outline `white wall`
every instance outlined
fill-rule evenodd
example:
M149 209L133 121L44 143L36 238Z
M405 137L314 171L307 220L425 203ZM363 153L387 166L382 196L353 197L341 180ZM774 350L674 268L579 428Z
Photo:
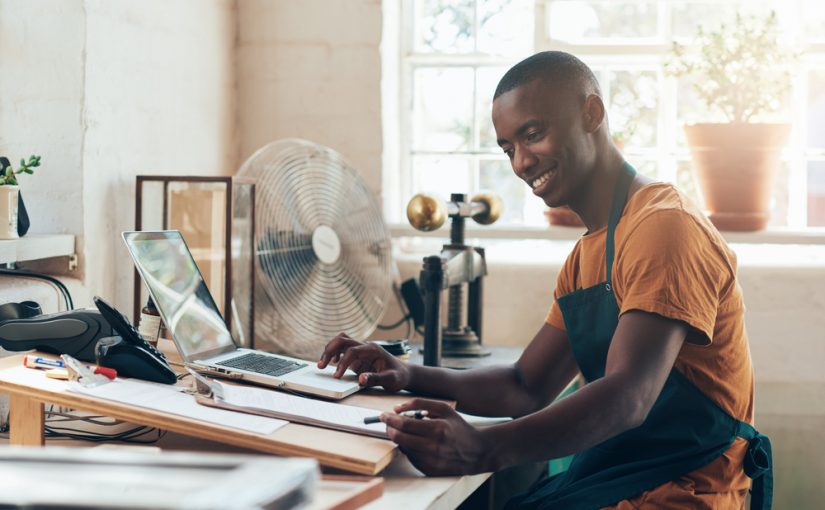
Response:
M288 137L304 138L329 146L342 154L362 175L371 189L380 195L382 146L381 127L381 60L379 50L382 25L381 0L244 0L238 3L238 45L237 49L238 121L241 159L245 159L258 148L273 140Z
M84 214L83 257L87 261L85 282L88 288L108 296L128 310L131 303L133 266L119 236L120 231L135 228L135 174L207 175L230 175L236 170L234 47L234 2L230 0L175 0L143 0L139 2L113 2L106 0L88 0L86 4L87 28L85 59L84 172Z
M20 159L36 153L42 156L41 167L32 175L24 175L18 180L32 224L30 232L81 234L83 229L82 176L84 80L82 60L85 44L86 22L82 0L48 1L0 0L0 155L7 155L17 169Z
M34 232L48 233L63 232L78 235L76 248L80 259L76 304L87 307L91 294L101 294L128 311L131 303L132 268L118 234L134 227L135 174L232 174L237 164L234 57L235 29L235 2L231 0L195 0L119 2L100 0L0 0L0 153L16 157L36 153L43 155L42 168L20 180Z

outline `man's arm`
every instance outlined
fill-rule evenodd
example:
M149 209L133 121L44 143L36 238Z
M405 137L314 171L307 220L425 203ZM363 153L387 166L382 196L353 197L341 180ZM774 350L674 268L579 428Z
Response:
M608 353L605 376L541 411L518 420L482 431L491 447L491 468L496 469L524 462L561 457L589 448L623 432L638 426L644 421L659 395L679 353L688 330L685 324L648 312L630 311L621 316Z
M565 332L548 324L544 324L527 347L516 364L463 370L447 370L433 367L411 366L410 385L406 388L415 394L441 397L456 400L459 411L482 416L523 416L543 408L561 393L579 371Z
M387 424L389 437L401 446L414 465L429 475L464 474L499 470L512 465L561 457L584 450L641 424L657 399L684 341L688 329L683 323L645 312L631 311L621 316L609 350L605 376L543 409L508 423L478 430L465 422L457 413L441 402L415 398L395 408L396 412L412 409L427 409L432 420L416 420L385 412L381 419ZM507 396L492 389L495 395L490 406L508 407ZM528 361L526 352L521 361Z

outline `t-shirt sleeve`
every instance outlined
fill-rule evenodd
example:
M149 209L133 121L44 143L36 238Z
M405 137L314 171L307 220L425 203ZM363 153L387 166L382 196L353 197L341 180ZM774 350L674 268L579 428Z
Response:
M622 246L617 248L617 258L614 268L614 286L621 314L631 310L641 310L684 322L693 329L688 335L688 341L702 345L712 344L714 327L722 291L733 276L731 266L707 233L690 214L679 210L665 210L648 215L627 235Z
M566 332L566 330L562 314L557 301L558 298L575 290L575 286L574 265L578 263L577 258L579 250L579 245L577 244L573 251L569 254L557 277L556 284L553 294L553 301L551 304L550 310L545 320L546 323Z

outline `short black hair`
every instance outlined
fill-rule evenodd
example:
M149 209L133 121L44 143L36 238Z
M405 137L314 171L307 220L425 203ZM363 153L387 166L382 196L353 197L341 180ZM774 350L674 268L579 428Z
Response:
M508 70L501 79L494 93L494 100L503 94L539 78L550 83L565 86L577 86L585 96L595 94L601 97L601 91L596 77L590 68L583 62L572 54L560 51L545 51L533 55L521 61Z

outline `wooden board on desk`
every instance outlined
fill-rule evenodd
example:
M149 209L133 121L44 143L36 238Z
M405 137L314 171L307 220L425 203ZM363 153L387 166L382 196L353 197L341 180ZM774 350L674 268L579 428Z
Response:
M68 391L66 382L45 377L45 372L24 367L21 355L0 359L0 393L12 394L12 405L35 402L53 404L96 413L127 421L168 430L187 435L279 455L315 457L323 465L361 474L375 475L390 463L396 450L396 445L390 441L338 431L290 423L269 435L263 435L208 423L185 417L124 404ZM42 418L33 413L32 423L11 431L11 444L37 444L38 437L42 443L42 433L35 439L30 432L31 427L42 427ZM26 416L17 413L15 423L25 423ZM374 407L381 410L385 405L379 404ZM371 407L361 400L360 405Z

